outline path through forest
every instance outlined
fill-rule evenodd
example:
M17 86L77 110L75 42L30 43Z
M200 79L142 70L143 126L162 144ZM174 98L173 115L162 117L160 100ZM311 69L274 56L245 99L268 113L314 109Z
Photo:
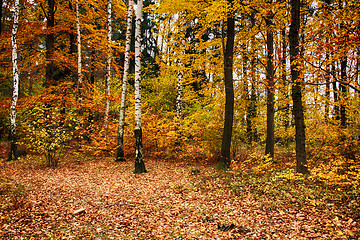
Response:
M237 197L228 187L228 182L221 175L213 166L205 166L192 163L173 163L165 161L146 161L147 174L133 175L133 162L115 163L110 159L63 163L56 169L48 168L42 165L35 165L24 162L3 162L0 172L0 179L23 185L27 192L27 199L23 205L13 206L2 204L0 210L0 239L7 239L243 239L290 239L351 238L357 225L353 220L341 221L328 210L304 209L289 208L267 210L263 202L255 201L251 194ZM200 173L192 170L199 169ZM80 209L80 213L73 212Z

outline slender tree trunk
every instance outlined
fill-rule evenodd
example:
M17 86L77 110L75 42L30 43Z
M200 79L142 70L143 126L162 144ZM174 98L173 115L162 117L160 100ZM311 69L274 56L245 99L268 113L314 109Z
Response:
M83 100L83 94L82 77L83 79L82 72L82 63L81 44L81 34L80 29L79 10L79 5L78 1L80 0L76 0L76 19L77 37L77 48L78 72L78 101L80 104L80 108ZM80 113L81 115L81 111L80 109Z
M3 0L0 0L0 37L2 33L2 14L3 14L2 10L3 4Z
M234 50L235 28L235 20L232 12L228 14L230 14L227 18L227 35L226 44L224 52L224 71L225 93L225 116L223 132L222 138L221 153L220 159L218 164L217 169L225 170L229 168L231 163L230 154L232 134L233 123L234 109L234 100L233 77L233 60ZM233 0L228 0L229 6L233 7Z
M290 49L291 72L292 88L293 110L296 131L295 135L296 143L296 171L304 174L308 174L309 172L307 165L305 143L305 128L304 115L302 101L302 94L300 74L298 67L300 65L297 63L299 55L299 41L300 19L300 0L291 0L291 21L289 37Z
M341 65L341 80L342 82L340 85L341 96L340 113L340 120L341 120L340 124L342 128L345 128L347 124L346 108L347 94L347 88L345 84L343 84L342 83L345 83L347 80L347 75L346 71L347 67L347 58L346 56L342 58Z
M339 100L338 93L337 80L334 78L332 85L333 91L334 109L334 119L336 120L340 120L339 105L338 107ZM334 61L331 66L332 68L332 73L335 74L336 72L335 65Z
M11 145L8 160L17 160L17 140L16 117L16 107L18 98L19 86L19 73L18 66L17 39L17 35L19 19L19 0L15 0L14 19L11 38L12 48L12 53L13 75L13 90L11 103L10 110L10 137Z
M135 31L135 128L134 132L135 138L135 168L134 173L139 174L146 172L143 156L142 130L141 125L141 26L142 12L143 0L138 0L137 10L136 14Z
M345 128L347 124L346 108L347 96L347 88L345 84L342 84L347 82L347 71L346 73L347 65L347 53L346 46L347 38L346 36L342 36L341 53L342 55L340 64L341 70L340 68L341 74L341 82L339 87L340 89L340 124L342 128ZM343 8L343 1L339 0L339 8L341 12ZM344 31L344 25L342 21L340 24L340 32ZM346 5L346 0L345 3Z
M290 106L288 100L289 102L289 92L287 76L287 70L286 63L287 53L286 48L287 50L286 37L286 31L285 27L281 30L282 40L282 54L281 65L282 71L281 75L283 88L283 98L286 103L284 105L284 117L283 124L285 128L286 133L287 132L290 125ZM285 143L288 144L288 138Z
M124 67L124 71L122 87L121 103L120 108L120 113L118 130L117 141L117 145L116 162L121 162L125 161L124 150L123 141L124 143L124 137L123 139L124 134L125 118L126 103L127 87L129 70L130 60L131 35L132 23L132 18L133 0L129 0L128 5L127 27L126 34L126 44L125 48Z
M177 83L176 100L176 109L177 117L180 118L182 117L182 111L183 107L182 103L183 93L183 72L180 70L178 70L177 75Z
M108 121L110 105L110 101L111 75L111 53L112 55L111 46L111 41L112 23L111 18L112 0L108 0L107 7L107 25L108 29L107 36L107 40L108 44L107 49L106 74L105 87L105 103L104 124L104 128L105 134L104 132L105 137L107 137L108 127Z
M329 120L329 115L330 109L329 111L330 94L330 76L328 72L330 71L330 66L328 63L326 66L325 79L326 86L325 93L325 119L324 117L325 122L328 122ZM327 52L326 54L326 59L330 58L329 57L329 55Z
M46 60L46 65L45 82L43 86L48 87L54 84L54 64L53 57L55 45L55 37L53 31L55 23L55 0L48 0L48 11L46 15L47 21L46 45L46 52L45 56Z
M93 85L95 84L95 66L94 68L95 60L94 62L95 54L95 50L91 50L90 61L90 84Z
M274 131L275 127L274 118L275 111L274 110L274 73L273 56L274 52L273 41L274 43L273 36L272 23L270 18L266 18L265 20L267 28L268 28L267 33L267 42L266 40L267 48L267 92L267 134L266 141L265 154L270 155L273 159L274 155Z

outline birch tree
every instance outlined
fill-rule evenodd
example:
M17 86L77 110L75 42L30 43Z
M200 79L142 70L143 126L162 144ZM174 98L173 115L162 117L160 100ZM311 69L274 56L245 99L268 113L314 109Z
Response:
M17 62L18 58L17 47L17 35L19 19L19 0L15 0L14 19L11 38L12 49L13 81L13 90L11 103L10 110L10 136L11 146L8 158L9 161L14 159L15 161L17 158L17 145L16 122L16 107L18 98L19 90L19 72Z
M79 0L76 0L76 19L77 37L77 42L78 68L78 101L80 105L81 105L83 98L82 93L83 89L82 84L82 62L81 57L82 59L81 50L81 39L79 15ZM80 112L81 114L81 109Z
M124 152L123 140L125 120L126 101L127 89L128 78L129 72L130 58L131 36L132 23L133 5L133 0L129 0L128 5L127 27L126 34L125 58L124 61L124 72L123 77L122 90L120 110L119 124L118 128L117 143L117 147L116 160L114 161L118 162L125 161Z
M108 44L107 49L106 70L105 91L105 104L104 123L105 137L107 136L108 124L108 120L110 104L110 92L111 66L111 39L112 23L111 18L112 0L108 0L107 7L107 26L108 30L107 35L107 40Z
M177 88L176 95L176 109L177 117L180 118L182 117L182 112L183 106L182 102L183 94L183 72L182 70L178 70L177 75L177 85L176 83Z
M141 26L142 10L143 4L142 0L138 0L136 16L135 29L135 128L134 132L135 138L135 168L134 173L138 174L146 172L143 156L142 130L141 125Z

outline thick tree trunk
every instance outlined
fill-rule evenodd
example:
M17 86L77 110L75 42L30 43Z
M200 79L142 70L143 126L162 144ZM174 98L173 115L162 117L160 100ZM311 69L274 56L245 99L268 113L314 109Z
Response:
M107 49L106 71L105 90L105 103L104 124L104 133L105 137L107 136L108 128L108 121L110 105L110 101L111 75L111 53L112 55L111 46L111 35L112 29L111 22L112 24L111 17L112 0L108 0L107 7L107 36L107 40L108 44Z
M18 61L17 44L17 35L19 19L19 0L15 0L14 19L11 38L12 48L12 53L13 75L13 90L11 103L10 110L10 137L11 145L8 160L17 160L17 140L16 117L16 107L18 98L19 86L19 75L18 64L17 59Z
M267 86L266 90L267 94L267 134L266 141L265 154L270 155L273 159L274 155L274 131L275 127L274 118L275 111L274 110L274 73L273 56L274 52L273 41L274 43L273 37L272 22L268 17L265 21L268 29L267 32L267 42L266 40L267 48Z
M225 116L223 132L222 138L221 153L217 169L225 170L229 168L231 163L230 154L232 134L233 123L234 109L234 100L233 77L233 58L234 52L235 26L235 20L231 12L231 15L227 17L227 36L225 49L224 54L224 71L225 93ZM228 0L229 6L233 6L233 0Z
M308 174L309 172L307 165L305 143L305 126L303 109L302 100L302 94L300 74L298 67L299 43L300 17L300 0L291 0L291 23L289 37L290 49L291 71L292 88L293 110L296 131L295 135L296 143L296 171L304 174Z
M141 123L141 26L142 10L143 2L142 0L138 0L137 13L136 11L135 34L135 128L134 132L135 138L135 168L134 173L139 174L146 172L143 156L142 132Z
M124 59L124 71L122 87L121 103L120 108L120 113L118 129L117 142L116 162L120 162L125 161L124 151L124 147L123 144L124 140L123 135L124 137L125 117L126 103L127 87L129 71L130 59L131 36L132 22L132 17L133 1L129 0L128 5L127 27L126 34L125 56Z
M46 65L45 82L43 86L48 87L54 84L54 64L53 57L55 46L55 37L53 31L55 23L55 0L48 0L48 11L46 15L47 21L46 45L46 52L45 56L46 60Z

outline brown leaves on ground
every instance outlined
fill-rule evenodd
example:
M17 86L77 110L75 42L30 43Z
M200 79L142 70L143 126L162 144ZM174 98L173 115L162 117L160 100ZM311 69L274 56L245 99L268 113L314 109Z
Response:
M342 219L334 215L332 209L317 210L311 208L297 209L290 206L274 210L267 210L249 194L245 196L235 196L219 177L219 172L215 171L213 166L200 166L193 164L181 164L147 160L146 165L148 173L140 175L133 175L133 162L115 163L110 159L76 163L66 163L56 169L42 167L38 168L18 162L3 163L0 172L0 179L4 179L25 187L28 195L26 203L17 208L3 202L0 209L0 239L7 239L309 239L332 238L345 239L354 238L360 224L351 219ZM200 173L192 174L192 169L200 169Z

